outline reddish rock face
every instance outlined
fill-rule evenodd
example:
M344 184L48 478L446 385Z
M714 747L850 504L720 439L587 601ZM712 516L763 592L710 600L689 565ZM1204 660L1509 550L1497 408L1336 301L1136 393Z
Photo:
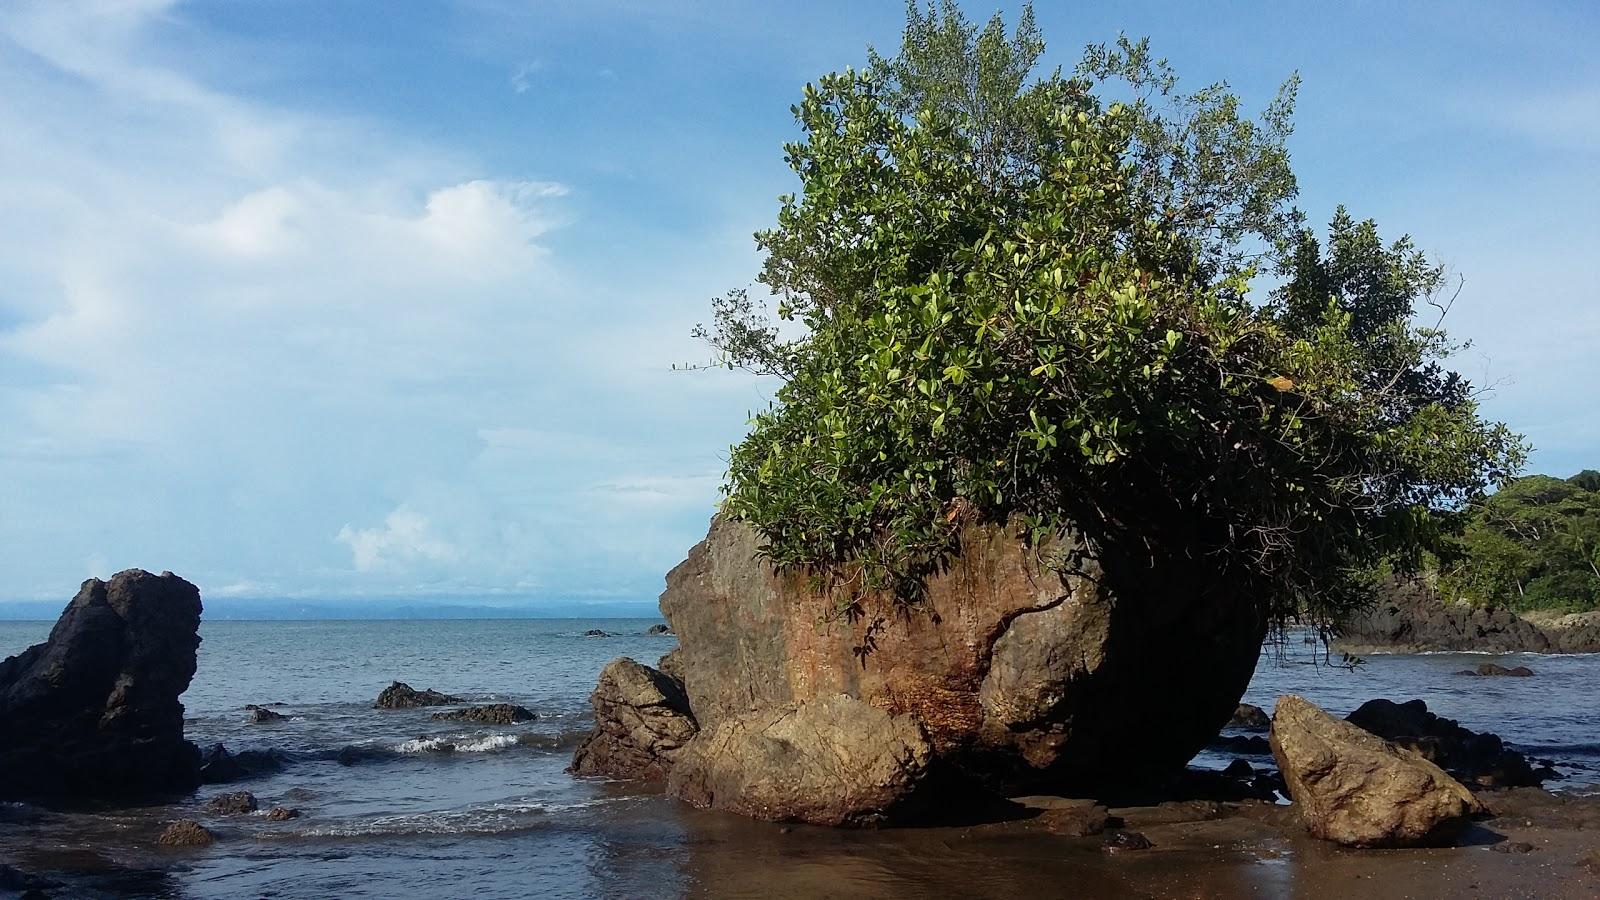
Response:
M1043 548L1029 548L1014 528L972 525L963 534L961 555L929 582L923 608L844 621L804 572L778 573L758 558L759 537L749 526L718 518L707 536L670 575L660 607L680 639L670 668L684 683L694 716L707 732L726 718L843 693L921 724L936 755L976 774L1014 782L1083 778L1182 765L1229 720L1254 668L1265 629L1263 605L1233 589L1202 561L1174 559L1123 561L1097 555L1078 536Z

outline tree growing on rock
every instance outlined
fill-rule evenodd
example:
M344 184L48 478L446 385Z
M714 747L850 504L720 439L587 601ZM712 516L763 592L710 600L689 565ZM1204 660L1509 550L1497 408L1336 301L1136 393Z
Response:
M1021 521L1036 540L1073 528L1129 560L1166 554L1202 558L1261 598L1268 616L1330 619L1362 602L1365 571L1382 558L1410 565L1438 519L1518 470L1525 453L1521 438L1480 416L1472 387L1443 364L1453 348L1440 328L1413 320L1429 304L1446 311L1445 277L1405 240L1383 243L1375 226L1339 211L1323 243L1303 224L1286 147L1297 81L1292 77L1257 119L1221 83L1188 93L1143 41L1089 47L1075 71L1035 74L1045 45L1029 9L1009 35L998 16L979 29L952 3L924 10L913 2L899 54L818 79L793 110L804 134L784 149L801 189L782 198L776 226L756 236L767 257L759 281L776 296L781 328L743 291L716 300L712 326L696 330L719 351L721 363L781 377L775 401L732 451L723 512L753 524L776 566L806 568L831 585L849 615L877 600L915 606L926 578L954 554L963 522ZM1253 283L1274 274L1280 286L1263 299Z

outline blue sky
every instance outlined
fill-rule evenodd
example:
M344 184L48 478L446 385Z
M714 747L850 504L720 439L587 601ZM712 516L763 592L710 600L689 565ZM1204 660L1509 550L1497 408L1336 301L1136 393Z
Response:
M688 335L714 294L749 283L760 264L749 235L772 220L778 194L794 188L779 146L796 133L788 111L806 81L895 44L903 17L900 2L701 3L642 0L418 2L54 0L0 5L0 598L67 598L82 578L134 566L184 573L211 597L360 598L430 597L496 603L653 598L665 572L705 530L728 447L772 386L727 373L674 374L670 365L706 356ZM1534 469L1564 475L1600 461L1600 60L1600 4L1574 3L1039 3L1052 63L1071 64L1084 43L1146 33L1192 85L1225 78L1255 107L1293 70L1304 78L1293 149L1307 213L1325 222L1338 202L1417 242L1466 279L1451 330L1475 343L1456 363L1476 380L1497 385L1487 409L1531 437Z

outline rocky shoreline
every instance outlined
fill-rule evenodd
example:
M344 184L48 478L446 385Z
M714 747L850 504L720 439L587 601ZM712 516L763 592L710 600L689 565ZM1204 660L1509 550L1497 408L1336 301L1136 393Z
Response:
M1545 614L1520 615L1505 609L1491 609L1444 602L1424 581L1410 580L1388 584L1371 611L1347 624L1333 644L1336 649L1351 654L1438 652L1452 651L1498 653L1600 653L1600 611L1569 615Z

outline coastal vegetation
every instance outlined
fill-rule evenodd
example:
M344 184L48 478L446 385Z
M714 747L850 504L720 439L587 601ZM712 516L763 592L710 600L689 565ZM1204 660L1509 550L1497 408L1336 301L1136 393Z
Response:
M1503 606L1517 611L1538 610L1581 612L1600 609L1600 472L1588 469L1566 480L1537 474L1517 479L1473 506L1462 529L1446 544L1439 566L1441 590L1447 595L1482 606Z
M1009 35L999 16L979 28L952 3L924 9L913 2L899 53L818 79L793 110L804 134L784 149L801 188L782 198L776 225L756 236L767 257L759 281L776 299L776 320L760 299L740 290L714 301L714 322L696 331L719 352L719 363L781 378L774 402L732 450L723 512L755 527L773 564L812 572L852 617L870 603L916 607L928 578L948 561L967 522L1020 522L1037 543L1075 529L1102 551L1208 559L1236 585L1260 598L1273 620L1331 621L1364 604L1378 563L1409 569L1446 536L1451 518L1521 468L1526 449L1519 435L1480 416L1475 389L1445 363L1458 348L1439 326L1452 301L1450 279L1406 238L1385 242L1375 224L1339 209L1322 235L1298 208L1287 146L1298 79L1291 77L1255 118L1223 83L1189 91L1142 40L1090 46L1073 71L1036 72L1045 44L1028 8Z

